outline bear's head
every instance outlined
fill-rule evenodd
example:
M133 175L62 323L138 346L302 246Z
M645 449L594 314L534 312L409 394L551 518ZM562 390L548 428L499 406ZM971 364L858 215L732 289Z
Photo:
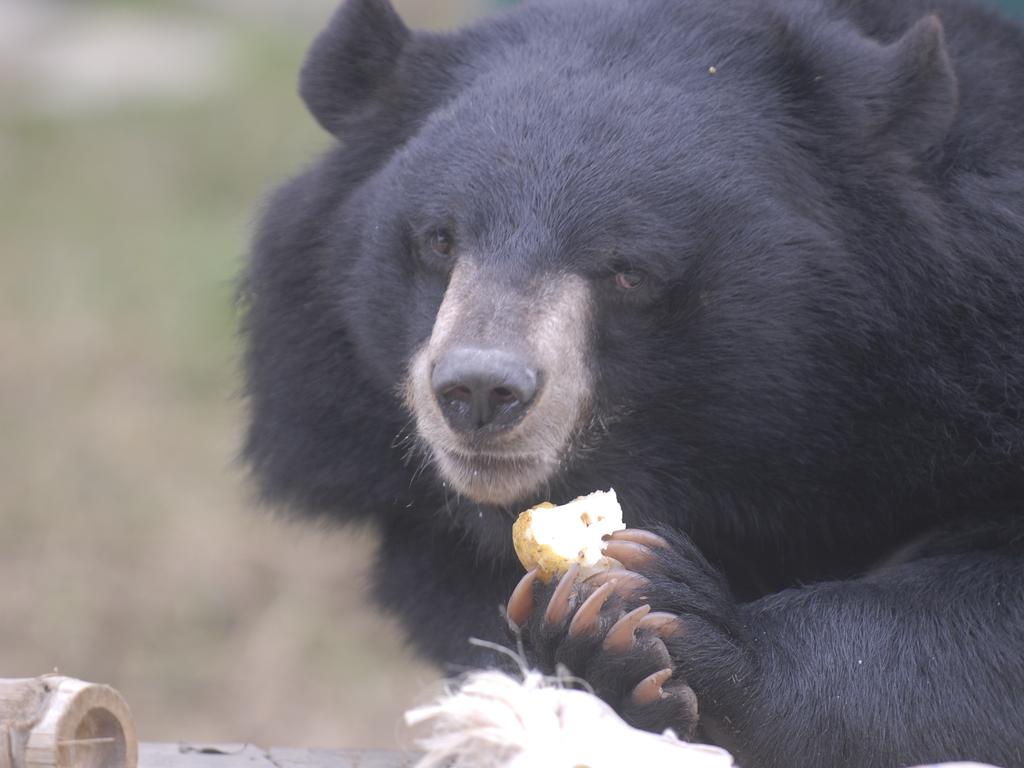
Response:
M247 282L249 393L253 419L246 451L271 496L318 508L405 506L450 490L472 503L513 509L614 484L626 498L714 499L723 508L772 492L780 504L813 490L860 438L884 384L869 366L889 337L892 296L876 262L879 241L894 256L929 238L929 205L909 200L900 178L935 161L956 114L956 85L937 18L927 17L884 44L824 17L793 18L763 3L690 2L572 3L526 6L450 35L412 33L385 0L348 0L316 41L303 71L302 93L312 113L338 141L329 154L275 195L261 225Z

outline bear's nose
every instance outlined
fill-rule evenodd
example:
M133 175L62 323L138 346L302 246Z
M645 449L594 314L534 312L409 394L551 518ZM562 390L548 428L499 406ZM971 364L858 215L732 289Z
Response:
M523 415L536 394L538 385L538 373L517 355L500 349L484 349L461 347L447 352L435 364L432 374L432 386L445 418L453 429L460 432L471 432L487 426L499 429L510 427Z

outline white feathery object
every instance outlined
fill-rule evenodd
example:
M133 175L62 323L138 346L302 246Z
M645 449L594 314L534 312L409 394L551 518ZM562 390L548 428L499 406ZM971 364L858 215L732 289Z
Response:
M471 672L432 704L406 711L405 719L408 726L428 725L431 734L415 742L425 753L413 768L620 768L637 765L647 768L737 768L730 754L719 747L681 742L669 729L660 735L637 730L626 724L607 704L588 692L564 687L565 678L556 678L525 670L520 680L498 671ZM947 762L918 768L996 768L990 765L972 762Z
M660 735L638 730L626 724L608 705L587 691L565 688L563 680L524 669L520 680L498 671L481 671L468 674L434 703L409 710L404 717L409 726L425 725L430 733L415 742L425 753L414 768L621 768L632 765L673 768L734 768L732 755L717 747L681 742L669 729Z

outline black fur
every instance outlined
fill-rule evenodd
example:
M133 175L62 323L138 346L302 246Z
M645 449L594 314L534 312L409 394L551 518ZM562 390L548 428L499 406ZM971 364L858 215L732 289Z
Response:
M467 637L504 638L500 609L521 573L508 541L515 512L547 497L559 502L612 484L632 526L670 529L677 543L652 602L692 614L690 572L727 580L699 606L708 627L730 626L729 640L699 629L700 665L687 664L693 647L671 647L674 662L699 695L702 734L733 748L747 766L891 766L935 759L977 759L1024 767L1024 97L1024 31L994 13L954 0L577 0L524 6L454 34L408 32L384 0L349 0L315 44L303 75L302 96L338 144L273 196L260 223L245 283L248 393L252 419L244 452L269 500L344 521L372 520L383 536L375 574L376 597L405 621L416 646L448 665L478 663ZM412 354L427 339L445 288L445 271L415 258L415 234L440 219L451 224L495 281L535 280L570 272L591 280L595 298L592 364L597 383L590 416L547 488L506 508L482 507L449 491L422 450L398 391ZM609 253L650 275L643 288L624 299L606 285ZM647 662L640 658L623 679L602 681L613 700Z

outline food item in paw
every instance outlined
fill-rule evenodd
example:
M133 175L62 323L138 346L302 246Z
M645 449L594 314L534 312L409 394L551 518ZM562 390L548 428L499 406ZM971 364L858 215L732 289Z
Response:
M527 570L537 567L539 578L545 583L568 570L575 562L580 564L584 574L618 566L618 562L602 554L603 538L615 531L625 529L621 508L612 488L608 492L599 491L578 498L564 505L558 506L545 502L529 509L520 514L513 526L512 534L514 547L521 562Z

